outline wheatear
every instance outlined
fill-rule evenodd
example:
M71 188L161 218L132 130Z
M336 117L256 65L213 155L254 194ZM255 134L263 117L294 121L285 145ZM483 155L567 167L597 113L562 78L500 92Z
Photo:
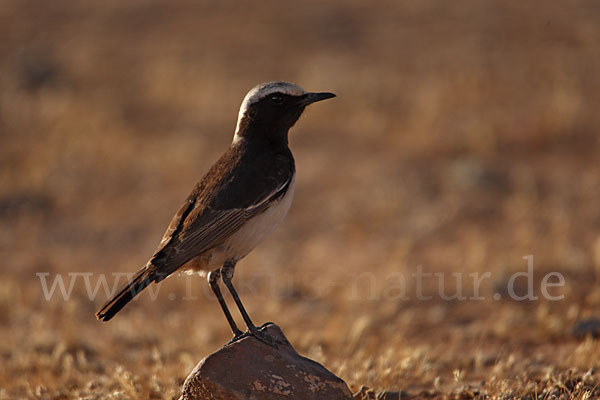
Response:
M151 283L161 281L176 271L208 271L208 281L217 298L230 325L235 339L244 335L236 325L221 293L218 281L220 277L230 292L247 326L249 334L265 339L261 331L254 325L232 284L235 265L269 235L287 214L294 194L295 168L294 159L288 145L288 132L309 104L334 97L333 92L310 93L294 84L283 82L271 82L256 86L247 93L241 105L232 144L196 186L173 218L157 249L146 265L96 313L98 319L108 321L141 291Z

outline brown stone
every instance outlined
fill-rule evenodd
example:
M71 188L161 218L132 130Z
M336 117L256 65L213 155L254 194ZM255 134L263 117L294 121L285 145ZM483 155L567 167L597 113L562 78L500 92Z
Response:
M246 337L231 344L226 345L216 352L208 356L199 363L185 380L181 400L229 400L280 399L348 400L352 399L352 394L344 381L313 360L300 356L289 343L278 326L268 323L263 329L266 334L280 339L282 343L271 346L264 343L251 336Z

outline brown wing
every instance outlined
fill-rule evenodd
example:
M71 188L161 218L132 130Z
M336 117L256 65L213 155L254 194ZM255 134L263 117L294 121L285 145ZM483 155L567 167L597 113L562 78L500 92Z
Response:
M175 233L182 225L183 221L187 216L194 208L195 204L195 199L190 197L179 209L175 215L172 219L157 248L155 254L162 250L169 242L172 238Z
M251 206L244 208L237 208L226 210L216 210L206 207L200 207L194 208L194 203L190 200L183 205L175 216L165 234L157 251L151 260L152 264L156 267L156 273L160 280L172 273L183 264L202 253L222 243L228 237L235 232L248 220L266 210L272 202L279 200L285 193L289 187L290 179Z

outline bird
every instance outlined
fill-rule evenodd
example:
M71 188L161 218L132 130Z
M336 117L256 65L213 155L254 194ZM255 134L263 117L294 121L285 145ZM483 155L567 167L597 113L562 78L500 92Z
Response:
M97 311L96 316L100 321L109 321L128 303L150 284L160 282L175 272L205 273L209 284L221 307L233 334L232 342L250 334L267 343L271 340L253 323L232 283L236 264L247 255L279 225L288 212L294 195L296 170L294 158L288 144L288 133L309 105L337 96L330 92L307 92L296 84L280 81L258 84L246 94L240 107L232 143L197 184L172 219L157 248L146 264ZM219 280L223 282L234 300L247 328L245 333L238 327L222 295Z

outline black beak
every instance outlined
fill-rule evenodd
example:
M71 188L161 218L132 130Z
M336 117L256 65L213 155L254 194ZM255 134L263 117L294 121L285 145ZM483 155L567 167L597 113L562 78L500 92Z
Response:
M306 106L313 103L331 98L336 97L336 95L332 93L328 92L321 92L313 93L315 92L310 92L303 95L300 100L300 104L304 106Z

